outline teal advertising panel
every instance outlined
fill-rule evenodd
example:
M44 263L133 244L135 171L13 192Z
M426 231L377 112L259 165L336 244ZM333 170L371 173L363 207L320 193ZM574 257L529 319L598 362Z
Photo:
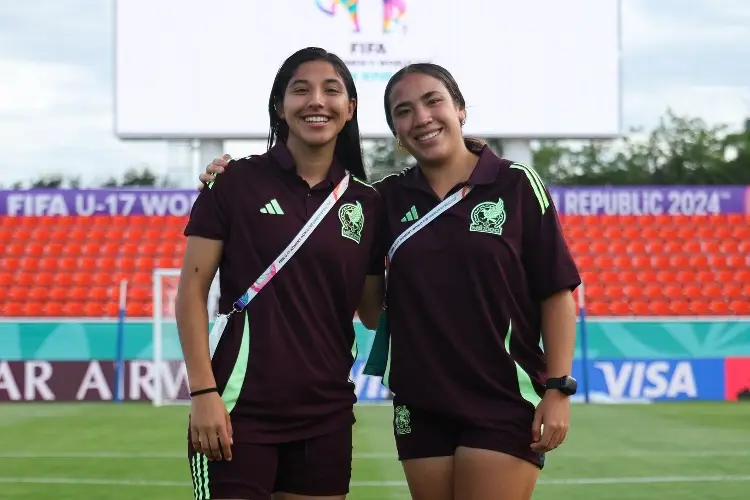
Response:
M750 397L750 318L715 318L627 320L621 318L598 318L587 321L588 359L584 366L581 357L580 335L572 374L580 381L587 380L589 398L594 402L652 402L678 400L736 400ZM29 319L22 321L0 320L0 401L91 401L112 400L115 386L114 364L118 324L113 320L93 321L89 319L49 320ZM124 348L126 400L139 401L153 400L156 381L160 380L166 399L187 399L187 378L174 321L162 323L162 350L165 363L152 363L154 323L148 320L131 320L126 323ZM388 401L391 395L378 378L364 375L362 369L374 334L355 321L359 356L353 364L350 376L360 403Z
M716 358L750 356L750 318L738 318L655 320L596 319L587 319L589 359L661 359ZM114 360L115 354L117 321L95 321L80 319L46 321L33 319L20 321L0 320L0 360L17 361L39 359L55 361ZM125 327L125 359L152 359L153 322L149 320L130 320ZM163 351L165 359L181 359L181 352L175 326L173 322L163 325ZM360 357L367 356L373 333L355 321ZM575 356L580 357L580 337Z

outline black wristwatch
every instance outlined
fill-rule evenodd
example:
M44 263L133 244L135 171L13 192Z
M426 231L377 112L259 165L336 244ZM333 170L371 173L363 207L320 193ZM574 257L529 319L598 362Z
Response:
M562 376L564 377L552 378L548 378L546 382L545 386L547 390L555 390L559 391L565 395L568 396L574 395L577 391L577 380L570 376Z

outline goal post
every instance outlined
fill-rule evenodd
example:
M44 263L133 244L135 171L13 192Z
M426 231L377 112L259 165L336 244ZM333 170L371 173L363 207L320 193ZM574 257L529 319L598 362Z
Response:
M156 406L175 404L189 404L189 386L177 328L175 313L175 306L180 274L180 269L166 269L154 269L152 288L153 311L152 316L152 370L154 382L152 403ZM209 324L216 316L219 293L218 272L211 286L208 303L208 312Z

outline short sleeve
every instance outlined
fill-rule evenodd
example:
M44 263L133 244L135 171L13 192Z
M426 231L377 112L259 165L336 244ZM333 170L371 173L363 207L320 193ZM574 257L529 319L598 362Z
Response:
M560 291L567 289L573 291L582 283L579 272L567 245L553 201L546 187L533 169L515 163L511 168L522 170L524 174L521 183L521 194L524 226L523 249L522 259L530 290L535 299L541 301Z
M220 174L210 187L204 187L199 194L191 210L190 217L184 232L184 236L196 236L209 239L226 241L229 233L229 213L227 199L227 191L231 183L227 181L226 174Z

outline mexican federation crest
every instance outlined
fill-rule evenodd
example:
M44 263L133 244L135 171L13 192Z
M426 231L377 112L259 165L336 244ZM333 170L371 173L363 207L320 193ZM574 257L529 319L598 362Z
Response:
M471 222L470 227L470 231L475 232L480 232L498 235L502 235L502 227L506 219L506 214L504 208L504 203L502 199L498 198L497 202L483 202L476 205L471 212L470 216Z
M339 209L338 214L341 224L341 232L342 236L358 243L360 243L362 232L364 225L364 215L362 207L358 200L355 204L349 203L343 204Z
M405 405L399 405L394 408L394 416L395 430L397 435L403 435L411 433L410 421L410 413L408 409Z

